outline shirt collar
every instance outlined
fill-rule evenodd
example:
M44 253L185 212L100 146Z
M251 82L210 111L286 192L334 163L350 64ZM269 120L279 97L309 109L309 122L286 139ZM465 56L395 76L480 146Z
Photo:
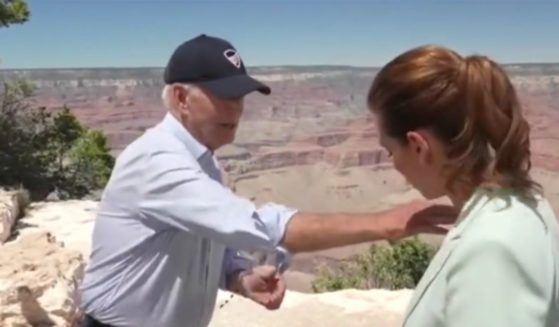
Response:
M207 153L210 152L208 148L195 139L189 131L171 114L167 113L161 123L161 126L165 129L170 132L184 144L188 150L195 158L199 159Z

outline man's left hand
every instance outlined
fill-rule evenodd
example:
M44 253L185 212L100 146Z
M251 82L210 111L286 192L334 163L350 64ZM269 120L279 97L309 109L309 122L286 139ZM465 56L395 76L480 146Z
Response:
M267 266L258 266L253 268L252 271L240 274L238 282L239 290L242 295L265 307L270 310L274 310L279 308L283 300L286 289L286 285L283 278L274 266L265 265Z

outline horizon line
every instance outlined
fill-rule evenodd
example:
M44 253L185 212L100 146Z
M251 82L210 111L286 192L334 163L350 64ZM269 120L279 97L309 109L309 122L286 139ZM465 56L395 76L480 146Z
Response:
M0 64L0 71L31 70L88 70L119 69L164 69L166 66L92 66L70 67L29 67L7 68L3 68ZM247 69L272 68L283 68L287 67L290 68L321 67L355 68L362 69L379 69L383 66L352 65L340 64L277 64L275 65L258 65L246 66ZM544 61L540 62L520 62L498 63L503 66L517 66L540 65L559 65L559 61L555 62L549 61Z

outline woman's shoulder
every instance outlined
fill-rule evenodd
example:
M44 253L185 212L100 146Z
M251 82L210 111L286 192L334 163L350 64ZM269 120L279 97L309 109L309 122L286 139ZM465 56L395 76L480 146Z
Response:
M547 200L541 195L537 195L531 198L527 198L513 192L505 191L498 192L487 192L482 199L478 210L473 211L467 219L471 220L464 232L463 238L466 243L473 242L477 244L481 242L500 246L515 252L519 252L526 255L541 253L543 247L548 247L551 239L559 240L559 229L556 216Z
M542 194L536 194L530 197L522 195L513 191L501 190L497 191L488 191L484 193L484 200L479 210L475 213L477 217L474 218L482 224L494 225L503 228L513 228L513 229L530 226L540 229L540 228L547 229L550 220L557 220L547 199Z

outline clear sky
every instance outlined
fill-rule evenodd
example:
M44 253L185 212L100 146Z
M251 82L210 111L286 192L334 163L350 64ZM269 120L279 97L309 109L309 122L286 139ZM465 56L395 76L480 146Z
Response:
M224 0L218 1L168 0L30 0L31 19L28 23L0 29L0 68L109 67L164 66L170 54L178 44L201 33L223 37L232 42L248 65L280 65L335 64L359 66L376 66L381 65L403 50L425 43L436 43L451 47L463 53L479 52L489 55L502 62L559 62L559 1L484 0L434 1L296 0Z

